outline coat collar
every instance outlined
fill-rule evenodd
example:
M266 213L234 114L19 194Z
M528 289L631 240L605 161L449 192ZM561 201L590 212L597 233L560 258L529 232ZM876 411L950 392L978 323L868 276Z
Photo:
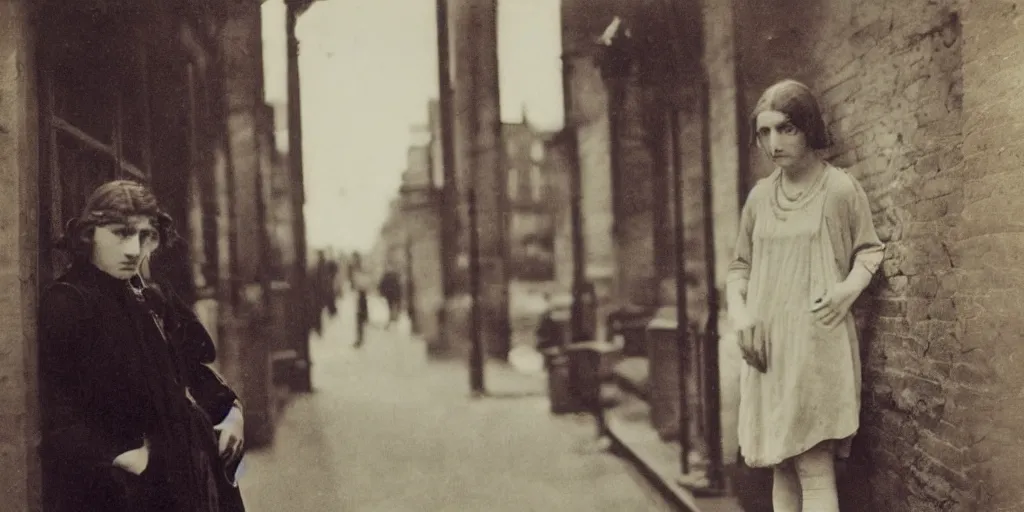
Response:
M137 275L129 280L119 279L101 270L90 262L83 260L79 260L74 262L68 272L67 276L84 284L90 285L106 293L116 296L122 296L129 291L129 282L137 288L142 288L142 279Z

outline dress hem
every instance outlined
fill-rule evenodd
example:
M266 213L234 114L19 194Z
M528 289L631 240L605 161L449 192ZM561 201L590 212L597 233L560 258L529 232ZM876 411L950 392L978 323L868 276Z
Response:
M791 451L781 457L776 457L769 461L750 461L744 453L741 445L740 454L743 458L745 465L751 468L771 468L808 451L822 442L830 441L834 441L838 443L845 443L852 439L859 430L855 428L850 434L844 436L819 438L813 442L805 443L795 450ZM833 449L833 453L836 458L845 459L849 457L849 450L844 450L837 447Z

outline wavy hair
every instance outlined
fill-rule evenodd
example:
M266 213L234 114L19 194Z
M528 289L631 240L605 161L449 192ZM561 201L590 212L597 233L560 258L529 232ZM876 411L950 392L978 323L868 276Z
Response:
M66 222L64 233L56 243L56 248L66 251L75 259L89 259L92 255L95 227L123 222L130 216L140 215L152 218L159 237L160 244L158 250L169 247L177 243L179 238L173 226L173 219L161 209L157 200L151 189L140 183L130 180L116 180L102 184L91 193L78 216Z

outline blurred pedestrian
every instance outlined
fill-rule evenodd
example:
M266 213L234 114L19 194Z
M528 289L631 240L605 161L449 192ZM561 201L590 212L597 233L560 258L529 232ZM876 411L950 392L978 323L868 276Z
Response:
M329 317L333 318L338 314L337 301L340 296L340 290L337 284L339 273L339 269L338 262L332 257L328 257L325 264L324 287L324 293L327 310Z
M59 246L72 254L72 264L42 294L39 315L40 382L43 406L41 455L48 488L45 497L47 510L58 512L98 511L119 512L239 512L245 510L234 477L244 451L242 407L236 394L209 365L216 358L215 344L194 313L165 282L159 287L142 276L142 269L156 266L149 262L176 239L170 217L161 210L149 188L131 181L110 181L91 193L82 212L69 223Z
M319 336L323 336L323 313L325 306L325 299L323 291L323 284L325 264L323 251L318 249L316 259L308 273L309 277L306 281L305 285L307 298L305 303L310 329Z
M384 297L387 303L389 312L389 319L386 328L389 328L398 321L401 311L402 285L401 280L397 272L389 268L382 277L378 285L378 291L382 297Z
M370 285L369 278L362 267L362 261L359 253L355 253L353 257L353 261L349 268L349 276L356 293L357 302L356 313L356 339L354 345L356 348L361 347L364 342L365 334L365 328L369 320L369 308L367 292Z

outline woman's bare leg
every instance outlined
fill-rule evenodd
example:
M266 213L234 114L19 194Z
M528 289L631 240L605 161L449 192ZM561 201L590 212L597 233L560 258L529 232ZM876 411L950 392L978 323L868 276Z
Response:
M839 512L834 460L834 455L831 441L820 444L795 458L796 471L802 493L802 512Z
M773 478L773 487L772 492L773 510L776 512L801 512L801 489L797 474L792 461L786 461L774 467Z

